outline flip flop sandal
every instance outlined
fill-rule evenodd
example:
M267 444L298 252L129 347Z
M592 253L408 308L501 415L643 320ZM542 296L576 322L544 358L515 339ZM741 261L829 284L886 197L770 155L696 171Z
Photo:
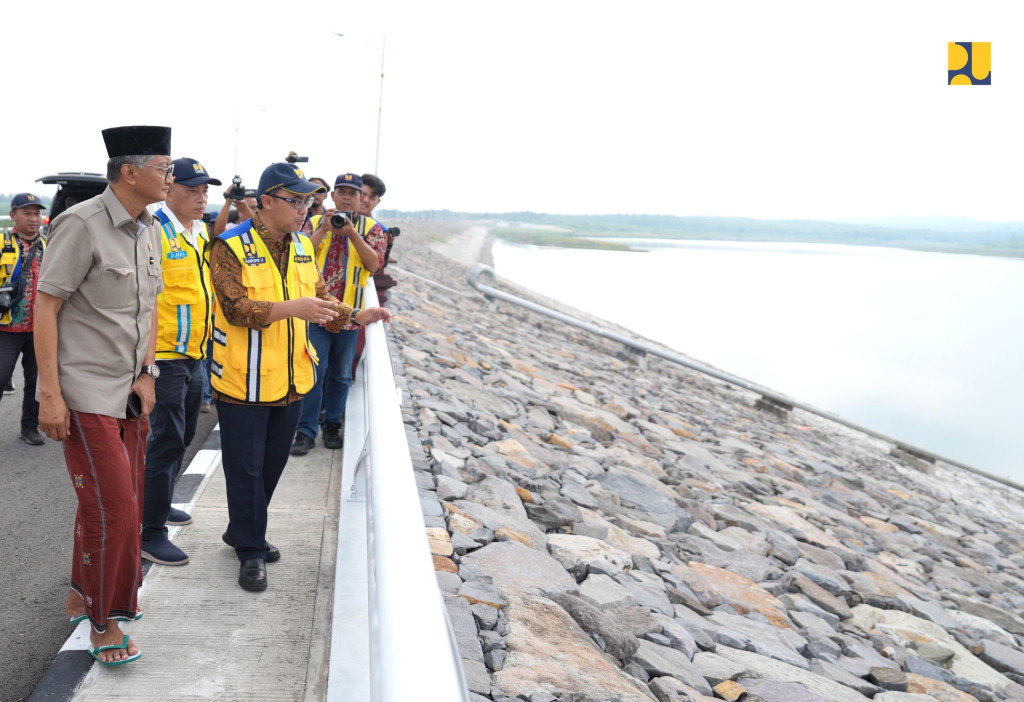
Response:
M128 635L125 635L121 645L110 645L98 647L95 649L87 649L91 657L104 666L112 666L121 665L140 659L142 654L141 649L135 654L125 659L113 661L103 661L97 654L104 651L119 649L126 650L130 640Z

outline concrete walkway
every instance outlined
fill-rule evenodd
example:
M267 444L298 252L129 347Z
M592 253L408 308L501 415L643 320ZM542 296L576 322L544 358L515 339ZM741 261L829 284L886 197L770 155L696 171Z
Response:
M268 540L282 551L281 561L268 565L268 589L260 594L243 591L237 583L238 561L233 550L220 540L228 521L224 477L218 461L197 490L191 512L195 521L171 538L190 556L190 563L181 567L152 566L140 593L144 619L123 627L143 653L141 660L119 667L92 666L72 700L78 701L214 700L225 701L271 700L275 702L324 700L326 692L335 568L342 451L324 450L318 439L318 446L305 457L291 457L270 507ZM84 648L88 642L88 624L83 622L64 648Z

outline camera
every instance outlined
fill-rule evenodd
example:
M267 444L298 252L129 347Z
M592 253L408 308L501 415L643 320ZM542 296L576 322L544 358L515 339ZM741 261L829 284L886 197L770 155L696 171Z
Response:
M332 229L339 229L352 222L356 214L350 210L345 212L339 212L332 215L330 221Z
M393 226L388 228L388 232L394 237L396 237L400 236L400 228L396 226Z
M308 156L300 156L292 152L287 156L286 161L291 164L302 162L304 163L309 161Z
M14 292L14 288L12 284L10 284L0 287L0 316L8 313L13 305L13 299L12 295Z
M232 185L227 194L227 198L233 200L243 200L246 196L246 192L242 185L242 181L239 175L235 175L232 179Z

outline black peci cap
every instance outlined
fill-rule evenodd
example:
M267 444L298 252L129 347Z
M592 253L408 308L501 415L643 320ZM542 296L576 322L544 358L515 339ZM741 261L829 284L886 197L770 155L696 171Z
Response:
M171 155L171 128L156 126L124 126L101 130L109 158L134 155Z

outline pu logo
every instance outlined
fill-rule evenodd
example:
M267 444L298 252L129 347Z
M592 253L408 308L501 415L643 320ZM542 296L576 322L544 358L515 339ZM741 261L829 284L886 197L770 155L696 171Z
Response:
M203 168L199 163L196 163L192 165L196 174L200 174L204 173L204 169Z
M296 168L295 167L294 171L296 175L300 178L304 178L304 174L303 173L300 169Z
M32 201L36 200L35 199L35 197L33 195L29 194L28 196L27 194L27 200Z
M244 258L249 259L258 258L258 251L253 243L246 242L242 241L243 248L243 252Z
M948 42L948 85L991 85L991 42Z
M352 177L353 178L351 174L346 174L344 178L348 182L352 181Z

